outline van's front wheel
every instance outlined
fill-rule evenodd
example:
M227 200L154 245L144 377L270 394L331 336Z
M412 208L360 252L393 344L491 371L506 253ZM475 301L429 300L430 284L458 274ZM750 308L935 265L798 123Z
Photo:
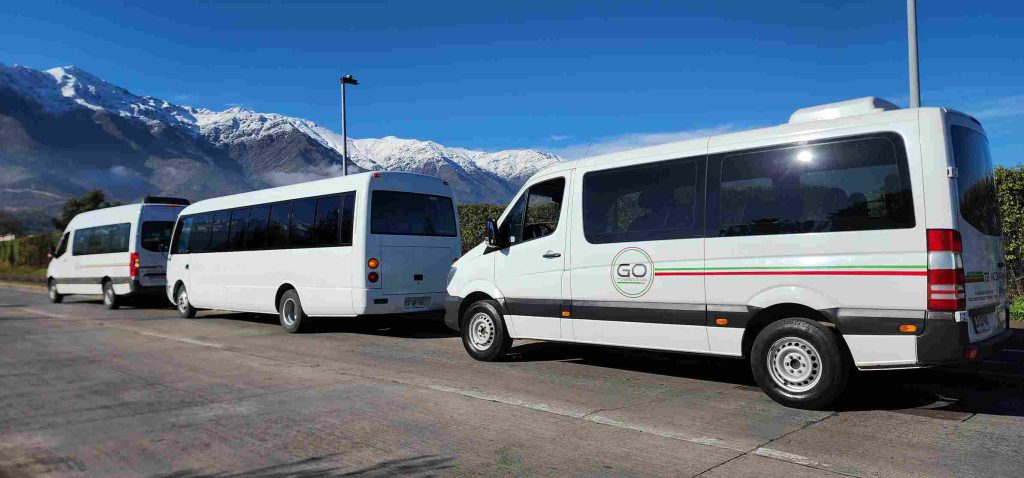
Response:
M49 300L53 303L62 303L64 296L57 291L56 281L53 279L48 280L48 292Z
M773 400L790 407L805 409L818 409L830 406L845 389L849 373L849 363L840 346L838 336L817 322L800 318L788 318L772 323L758 334L751 350L751 367L755 379L760 386Z
M183 318L193 318L196 314L196 309L191 305L186 287L183 285L179 287L175 297L175 305L179 315Z
M466 311L463 317L461 333L464 346L470 356L477 360L484 361L495 361L500 360L506 356L511 348L512 340L507 332L503 318L498 308L498 304L492 300L481 300L472 304Z

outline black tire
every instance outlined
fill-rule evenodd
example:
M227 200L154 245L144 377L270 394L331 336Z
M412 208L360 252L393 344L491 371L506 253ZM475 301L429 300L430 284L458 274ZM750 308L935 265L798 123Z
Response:
M836 334L818 322L802 318L786 318L770 324L756 336L752 347L750 363L754 378L762 389L776 402L789 407L803 409L821 409L831 406L845 389L849 378L850 364Z
M506 329L504 320L499 308L499 304L493 300L480 300L469 306L463 315L461 326L461 333L463 345L470 356L477 360L489 362L503 360L511 349L512 341Z
M48 282L48 294L49 298L52 303L60 303L64 300L64 295L57 292L55 279L50 279Z
M194 318L196 314L196 310L190 302L186 287L182 284L175 293L175 307L180 317L185 318Z
M103 282L102 286L104 307L110 310L114 310L120 308L120 301L114 290L110 280Z
M298 333L305 332L311 329L313 320L304 313L298 293L293 289L284 292L280 300L278 305L280 324L289 333Z

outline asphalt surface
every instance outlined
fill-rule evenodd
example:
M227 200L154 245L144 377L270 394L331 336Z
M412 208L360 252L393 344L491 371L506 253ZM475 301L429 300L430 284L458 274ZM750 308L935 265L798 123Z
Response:
M381 476L703 476L714 477L777 476L1022 476L1024 465L1024 333L1017 333L1006 351L991 360L956 369L860 373L836 411L801 411L778 406L755 387L744 361L555 343L517 342L509 362L480 364L467 357L459 339L438 322L395 318L321 320L314 334L287 335L274 317L206 311L193 320L178 319L173 310L163 307L103 309L97 298L69 297L64 304L50 304L39 288L0 288L0 477L45 476L260 476L264 477Z

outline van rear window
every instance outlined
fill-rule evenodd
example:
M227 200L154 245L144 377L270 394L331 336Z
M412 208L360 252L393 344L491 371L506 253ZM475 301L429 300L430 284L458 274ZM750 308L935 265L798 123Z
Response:
M448 197L416 193L377 190L372 192L371 213L371 234L456 237L457 233L455 215L452 199Z
M992 162L987 139L980 133L969 128L954 125L950 128L954 159L957 169L957 179L960 215L963 219L984 234L994 236L1002 235L997 193Z
M141 244L144 249L155 252L161 252L167 249L171 237L174 221L144 221L141 226Z

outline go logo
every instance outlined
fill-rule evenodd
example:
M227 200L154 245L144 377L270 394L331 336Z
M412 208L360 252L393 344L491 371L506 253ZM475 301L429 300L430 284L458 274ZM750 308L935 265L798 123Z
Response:
M627 297L634 298L642 296L648 292L653 284L654 274L654 263L650 256L642 249L632 247L621 250L614 258L611 265L611 279L614 286L619 293Z

